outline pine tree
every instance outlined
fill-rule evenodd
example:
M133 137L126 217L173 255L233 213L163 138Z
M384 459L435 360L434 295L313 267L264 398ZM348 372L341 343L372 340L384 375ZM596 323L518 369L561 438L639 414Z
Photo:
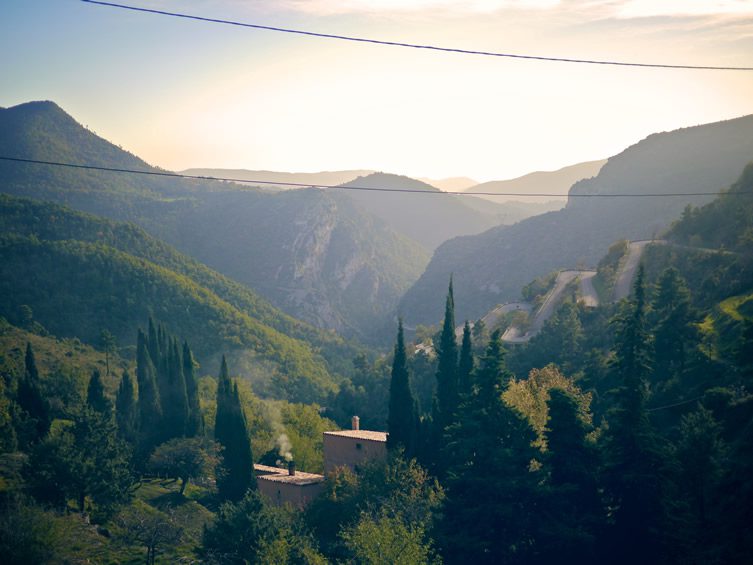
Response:
M539 560L543 562L582 563L595 563L595 548L600 526L604 518L599 497L597 477L598 469L597 451L587 438L590 427L583 420L579 412L579 405L571 394L559 388L552 388L548 402L548 423L545 431L547 443L546 466L549 472L549 481L545 499L542 504L541 513L542 527L539 554Z
M438 410L433 419L436 430L435 434L439 439L443 435L445 428L452 423L454 414L458 404L458 355L455 331L453 283L451 277L448 291L443 326L438 350L437 389Z
M690 292L685 281L677 270L673 268L668 268L662 274L658 283L657 293L653 304L654 316L656 320L655 339L655 365L654 372L659 379L667 380L680 375L685 371L688 355L688 349L695 340L697 332L693 324L695 317L690 301Z
M513 375L507 370L499 331L494 331L480 367L475 373L473 389L460 406L458 420L448 428L442 455L448 461L447 480L447 498L441 530L447 562L490 563L529 563L535 550L539 473L530 469L537 452L531 445L537 435L522 415L503 401L502 396Z
M198 389L195 372L195 362L190 348L187 342L184 342L182 352L183 369L188 405L188 418L186 430L186 436L189 437L199 436L204 434L204 421L199 402Z
M402 318L399 323L391 375L388 422L388 448L392 449L403 448L407 456L411 456L415 453L416 407L410 387L410 378L407 363L407 358L404 340Z
M223 355L217 390L217 406L215 426L215 439L223 448L222 455L223 459L218 472L217 483L220 498L224 500L237 501L243 498L247 491L256 487L253 465L253 459L246 421L241 404L237 385L230 380L226 361Z
M42 440L50 430L51 418L48 402L44 398L40 389L40 379L33 350L30 342L27 342L25 357L25 373L18 386L17 395L17 402L23 414L23 421L19 423L18 438L23 449Z
M471 379L474 368L473 347L471 330L469 322L465 321L462 343L458 367L458 391L461 399L469 394L471 390Z
M120 437L132 444L137 441L138 423L138 413L133 382L128 371L124 370L116 396L116 419Z
M605 439L605 485L612 516L611 528L604 538L606 555L620 563L660 562L661 532L664 520L662 502L663 457L658 440L650 424L645 406L646 383L651 371L651 340L646 328L646 311L644 271L641 265L636 276L632 300L614 321L616 332L613 371L621 384L615 392L615 407L608 416L609 427ZM616 547L620 548L620 552L613 552Z
M94 369L89 380L87 391L87 406L106 417L111 416L113 407L111 401L106 397L102 380L101 375L98 369Z
M163 435L161 428L162 414L159 392L156 381L155 370L147 346L146 335L139 329L137 340L137 379L139 392L138 399L139 428L140 432L140 451L142 456L147 455L156 444L161 443Z

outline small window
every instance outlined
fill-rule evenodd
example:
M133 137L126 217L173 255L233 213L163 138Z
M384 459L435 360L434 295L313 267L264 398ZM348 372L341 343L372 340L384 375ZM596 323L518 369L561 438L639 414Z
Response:
M356 443L356 448L357 450L361 450L362 448L362 444L360 443Z

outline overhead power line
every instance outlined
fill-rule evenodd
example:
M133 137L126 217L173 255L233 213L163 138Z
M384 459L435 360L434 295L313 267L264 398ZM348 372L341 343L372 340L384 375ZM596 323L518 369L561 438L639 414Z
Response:
M409 48L460 54L492 57L581 64L670 69L745 71L753 71L753 67L683 65L631 62L608 60L582 59L573 58L497 52L446 47L440 46L392 41L345 35L322 33L304 30L278 27L194 15L133 6L96 0L80 0L86 3L146 13L155 14L211 23L229 25L247 28L300 35L321 38L405 48Z
M573 194L549 193L528 193L471 191L467 192L417 189L408 188L373 187L350 185L336 185L274 181L255 179L191 175L166 171L144 170L41 160L4 156L0 156L1 161L99 171L207 181L232 182L246 184L284 186L302 188L337 189L342 190L421 194L428 195L489 196L572 198L629 198L719 196L720 192L664 193L645 193ZM722 194L752 194L744 191L727 191Z

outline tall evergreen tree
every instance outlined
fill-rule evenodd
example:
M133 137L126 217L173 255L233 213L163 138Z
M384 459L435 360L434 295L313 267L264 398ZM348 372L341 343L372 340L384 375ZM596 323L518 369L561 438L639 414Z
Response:
M101 375L98 369L94 369L90 378L87 389L87 406L106 417L112 416L112 403L107 397L105 393Z
M230 380L226 361L223 355L218 381L217 394L217 406L215 426L215 439L223 447L222 460L217 478L217 485L220 497L224 500L237 501L243 498L247 491L256 487L253 465L253 458L248 433L246 419L241 406L237 385Z
M473 348L471 328L469 322L465 321L463 336L458 366L458 392L461 399L470 393L472 384L471 379L474 368Z
M188 403L185 380L183 374L183 365L177 343L174 339L167 343L167 369L162 390L160 390L163 410L163 428L165 432L165 439L185 436L188 419Z
M138 409L136 404L135 393L132 379L128 371L124 370L118 390L116 394L116 419L120 437L133 445L137 440L138 434Z
M140 439L140 451L142 456L147 455L156 444L161 443L163 435L161 430L162 412L158 387L156 382L155 369L148 350L146 337L140 329L137 338L137 360L138 404Z
M453 282L451 277L447 296L444 320L438 349L437 386L437 412L434 416L435 434L437 438L441 438L445 429L453 420L453 416L458 405L458 355L455 331L454 300Z
M154 320L150 317L148 321L148 341L147 343L149 354L156 368L158 361L162 356L158 337L157 328L155 325Z
M48 433L51 423L51 418L49 406L40 389L40 379L33 350L30 342L27 342L25 357L25 372L18 385L17 396L17 402L22 412L22 420L19 424L17 431L19 443L23 449L40 441Z
M447 430L445 447L442 453L448 464L446 484L447 498L441 530L446 561L456 563L530 563L535 552L539 472L532 470L531 464L538 452L531 445L537 436L527 420L516 410L505 403L502 396L512 376L506 367L500 332L495 330L474 380L474 386L459 408L459 417Z
M596 447L586 438L590 428L581 417L578 404L574 397L563 389L552 388L548 402L548 423L545 431L548 449L546 455L546 468L549 472L549 480L540 514L542 522L538 559L545 563L557 562L568 563L596 563L596 542L604 517L598 490L598 461Z
M641 265L636 276L632 299L614 321L616 328L615 350L612 368L620 384L615 393L615 407L608 416L609 426L605 439L605 458L604 479L612 521L608 534L604 537L606 554L617 563L659 562L661 558L661 532L664 519L662 501L663 458L659 442L650 424L645 406L647 376L651 373L651 355L652 345L646 327L645 274Z
M203 435L204 431L204 421L200 406L198 392L198 386L195 373L195 362L190 348L187 342L184 341L182 351L183 373L185 381L186 390L188 405L188 418L186 430L186 435L189 437Z
M654 372L658 379L667 380L680 375L685 371L688 357L688 350L694 342L697 332L693 323L695 319L690 299L690 292L685 281L675 268L669 268L664 271L659 279L656 296L653 303L654 318L656 319L655 332L655 363Z
M87 498L97 505L99 511L111 510L130 499L136 479L131 469L130 450L125 442L117 437L115 422L111 415L105 415L85 405L74 417L72 426L50 436L34 448L30 456L29 474L31 490L38 499L65 505L66 498L75 498L80 512L86 511Z
M407 359L404 338L402 318L399 323L391 375L388 422L388 448L393 449L402 447L408 457L415 454L415 435L417 414L415 402L410 387L410 378L407 363Z

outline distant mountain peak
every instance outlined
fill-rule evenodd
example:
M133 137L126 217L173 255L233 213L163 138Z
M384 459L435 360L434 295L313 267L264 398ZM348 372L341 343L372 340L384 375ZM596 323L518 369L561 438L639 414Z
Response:
M397 174L381 172L377 172L364 176L360 176L352 181L344 184L343 186L361 186L371 188L403 189L433 191L439 191L439 189L417 179Z

